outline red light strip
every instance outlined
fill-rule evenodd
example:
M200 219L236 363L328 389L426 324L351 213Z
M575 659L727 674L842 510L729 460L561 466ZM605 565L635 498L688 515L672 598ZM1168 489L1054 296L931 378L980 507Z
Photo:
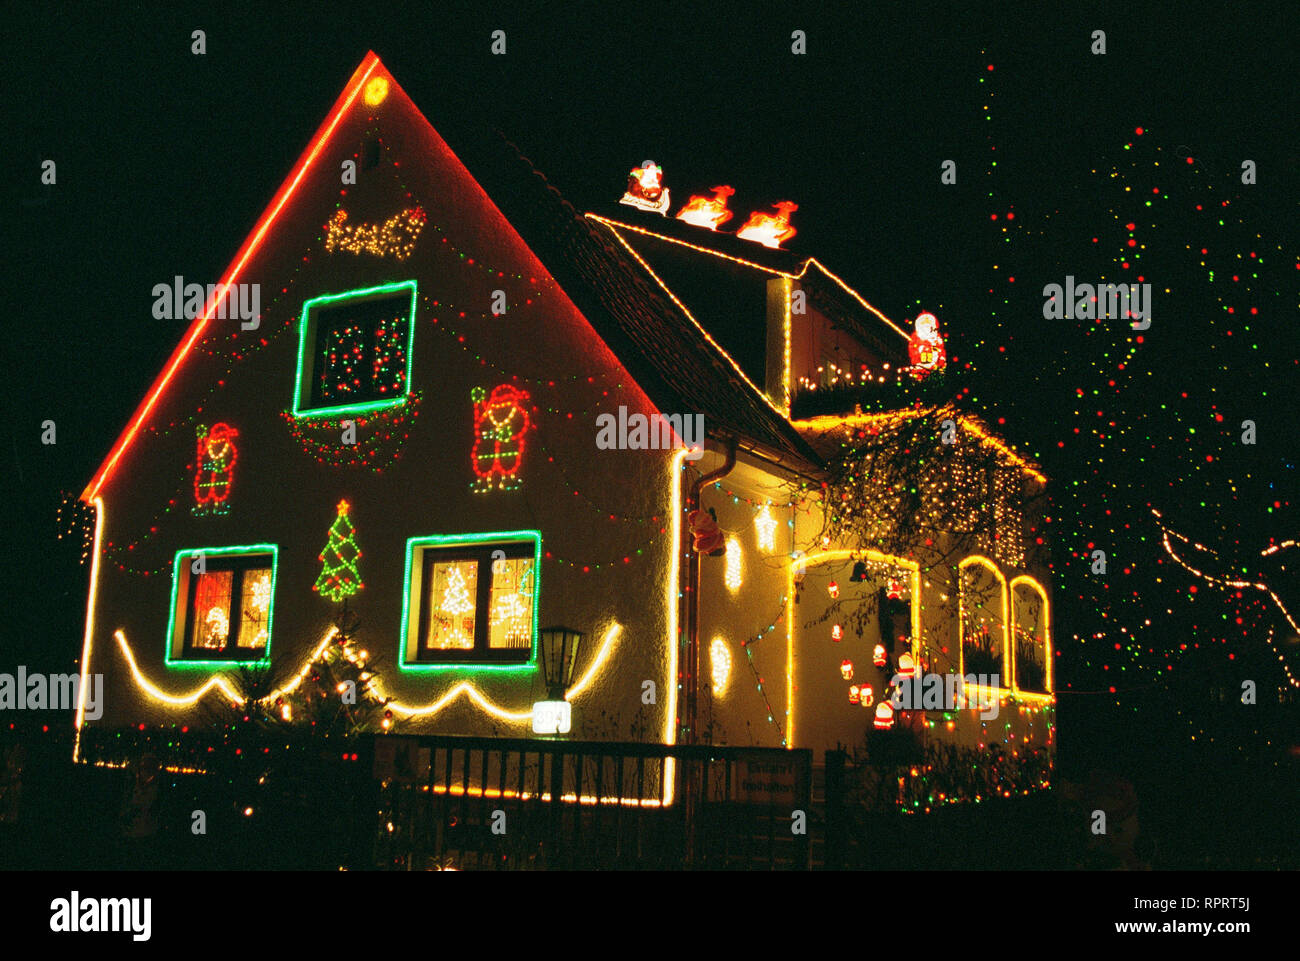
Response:
M281 210L294 192L344 114L351 105L380 61L371 50L359 66L309 147L281 187L221 281L222 296L228 293L229 286L234 284L242 269L258 248ZM125 431L80 498L89 504L97 496L123 454L210 320L218 305L219 297L209 303L203 315L194 322L185 338L173 353Z

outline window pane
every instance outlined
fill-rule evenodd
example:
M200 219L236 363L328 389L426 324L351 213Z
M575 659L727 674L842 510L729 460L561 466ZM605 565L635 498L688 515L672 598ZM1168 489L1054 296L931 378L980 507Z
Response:
M1042 618L1042 603L1039 597L1026 591L1017 591L1013 597L1015 605L1014 630L1016 678L1017 686L1022 690L1039 693L1046 693L1046 643Z
M318 406L368 402L400 397L406 388L406 362L411 309L409 295L399 294L375 299L349 300L313 309L316 383L312 386L312 402Z
M363 390L362 374L365 360L364 339L366 331L358 326L345 326L325 331L320 363L320 393L323 398L333 401L347 401L357 398Z
M984 683L992 684L992 675L998 675L997 686L1010 687L1010 680L1003 659L1004 648L1001 585L987 568L981 565L970 565L961 572L961 602L963 623L963 667L966 674L988 675Z
M271 599L272 572L270 568L253 568L245 571L243 575L241 609L241 617L237 645L242 648L265 648L267 641L267 630Z
M489 649L510 649L531 648L532 640L533 606L535 597L533 584L534 558L513 558L493 561L490 600Z
M194 608L191 614L191 646L200 649L220 649L226 646L229 630L230 607L233 575L231 571L213 571L199 574L196 587Z
M468 650L474 647L478 562L469 559L433 563L427 595L429 626L425 647L430 650Z
M372 362L371 381L374 392L381 396L394 396L401 393L405 386L406 361L405 340L409 326L405 314L386 316L379 321L375 330L375 343Z

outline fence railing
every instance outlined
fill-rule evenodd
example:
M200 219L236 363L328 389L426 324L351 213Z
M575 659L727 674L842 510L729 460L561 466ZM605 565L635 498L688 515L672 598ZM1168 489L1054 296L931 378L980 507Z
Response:
M427 735L376 737L374 744L374 774L380 785L375 852L377 867L393 870L466 868L537 869L628 868L805 869L810 866L809 834L812 752L805 750L693 746Z

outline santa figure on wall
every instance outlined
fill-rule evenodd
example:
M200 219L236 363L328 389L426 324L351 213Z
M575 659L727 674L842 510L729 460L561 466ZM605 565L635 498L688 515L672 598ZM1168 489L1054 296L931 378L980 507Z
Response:
M211 426L199 425L196 429L197 446L194 485L195 503L191 512L196 516L227 513L229 509L228 499L233 481L233 471L237 457L237 449L234 441L239 432L225 423L218 423Z
M495 489L506 491L519 489L521 481L518 475L524 457L526 434L533 424L528 408L529 394L509 383L494 387L490 395L482 386L473 388L470 395L474 405L475 437L471 454L473 467L476 477L470 486L475 492L485 493Z
M926 376L931 372L942 371L946 364L946 353L943 340L939 332L937 319L933 314L926 312L917 316L914 326L914 332L909 339L909 357L912 365L911 372L918 379Z

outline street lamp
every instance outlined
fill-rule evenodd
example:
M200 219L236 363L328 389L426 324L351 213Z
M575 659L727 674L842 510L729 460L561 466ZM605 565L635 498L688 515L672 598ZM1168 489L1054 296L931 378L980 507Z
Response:
M582 632L567 627L557 626L544 629L539 632L543 673L547 688L547 700L535 703L533 707L533 732L540 734L567 734L571 728L571 706L565 698L573 673L577 651L584 636Z

